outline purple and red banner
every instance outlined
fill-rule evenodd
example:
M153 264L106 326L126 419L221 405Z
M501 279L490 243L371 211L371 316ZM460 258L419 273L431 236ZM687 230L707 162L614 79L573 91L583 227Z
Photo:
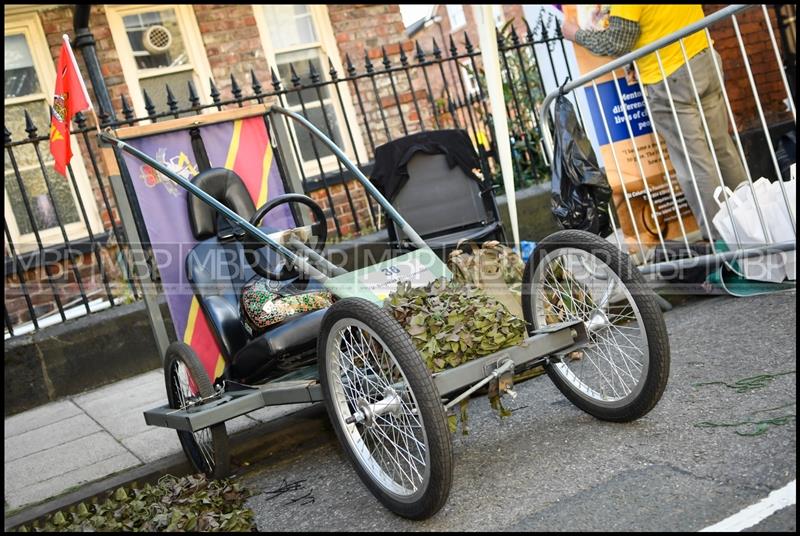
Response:
M212 380L221 375L225 364L222 354L205 316L185 274L185 259L197 242L192 233L188 216L188 191L151 167L125 152L124 157L149 237L178 339L190 345L198 355ZM200 135L211 167L223 167L235 171L243 180L257 208L268 200L286 193L273 154L264 118L259 116L199 126ZM199 171L188 129L127 139L128 143L159 161L173 172L187 179L194 177ZM283 229L295 226L289 207L285 205L269 214L262 223Z

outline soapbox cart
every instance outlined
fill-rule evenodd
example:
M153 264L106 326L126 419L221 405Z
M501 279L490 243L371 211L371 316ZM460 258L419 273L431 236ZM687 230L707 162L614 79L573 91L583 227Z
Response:
M558 231L538 243L524 270L522 305L529 336L521 343L440 373L429 373L407 333L380 302L398 281L407 280L418 286L452 274L404 219L339 148L303 116L277 106L265 107L267 117L285 116L309 131L339 159L405 236L406 251L375 265L347 272L324 257L327 228L324 212L309 196L289 193L278 195L257 208L236 172L218 166L187 176L108 131L98 134L104 143L152 168L189 193L186 212L167 215L173 221L188 215L196 242L182 268L193 290L192 306L201 310L222 358L218 370L208 370L186 338L170 343L163 361L168 404L145 412L146 423L176 430L184 451L196 470L223 478L230 470L226 421L265 406L324 401L336 435L362 481L388 509L406 518L421 519L434 515L446 502L451 487L453 456L446 415L452 407L486 385L496 393L513 396L513 375L541 365L562 393L579 408L601 420L623 422L637 419L653 409L666 387L670 360L667 333L659 305L625 252L597 236L579 231ZM248 329L243 320L242 287L260 280L267 296L255 311L268 319L263 330ZM275 228L260 223L276 212L292 214L303 204L315 220ZM207 260L220 253L231 254L226 269L210 269ZM307 300L328 293L330 304Z

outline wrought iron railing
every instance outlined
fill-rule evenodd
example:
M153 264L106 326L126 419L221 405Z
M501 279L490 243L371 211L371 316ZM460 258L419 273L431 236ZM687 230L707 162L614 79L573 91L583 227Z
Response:
M325 73L313 64L289 66L289 76L281 79L273 69L268 83L258 79L255 70L251 70L247 89L232 75L225 95L211 79L209 100L203 103L192 80L181 92L167 85L165 103L155 103L145 89L142 93L146 115L136 116L127 96L121 94L116 121L100 112L101 126L121 127L167 120L191 114L267 102L291 105L305 116L311 107L323 110L321 119L315 122L321 130L346 146L360 169L369 176L376 146L396 138L425 130L456 128L467 130L478 151L484 175L500 181L490 107L482 80L481 55L465 32L462 38L450 37L444 50L434 38L427 47L418 41L397 48L387 47L366 51L359 71L352 57L344 57L344 72L340 72L329 59ZM98 148L92 120L78 113L72 132L79 142L94 196L80 196L75 171L71 165L66 178L50 173L42 155L48 152L48 136L39 134L47 125L37 125L25 111L25 138L13 139L8 127L5 132L6 180L16 183L22 207L17 210L29 220L31 243L20 249L19 232L12 236L7 219L5 230L5 317L6 337L30 332L52 323L140 297L131 274L127 241L116 211L116 203ZM506 93L516 186L521 187L550 178L541 143L541 120L537 111L544 94L543 71L555 78L557 65L569 67L556 18L541 16L532 26L507 24L497 35ZM313 139L304 140L305 133L288 130L291 155L297 160L303 192L323 200L334 236L339 239L374 231L379 225L377 210L339 163L324 163L324 154ZM59 239L43 242L29 194L15 157L19 151L32 149L38 156L39 165L56 218ZM85 229L78 237L70 236L58 215L59 204L52 194L52 181L68 181ZM102 230L92 229L86 209L97 209L103 220ZM341 111L335 120L324 111L329 104ZM343 112L350 100L356 116Z

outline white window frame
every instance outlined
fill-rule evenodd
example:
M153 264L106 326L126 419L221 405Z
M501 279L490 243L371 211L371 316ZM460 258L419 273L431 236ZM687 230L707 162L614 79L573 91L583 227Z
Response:
M4 105L15 105L43 101L51 106L55 87L55 65L37 12L10 14L6 13L4 20L4 34L24 34L29 49L40 87L40 92L20 97L4 99ZM63 226L68 239L73 240L88 237L87 223L93 234L101 234L104 230L97 206L97 202L84 165L81 148L75 135L71 135L71 146L73 154L70 164L78 190L76 193L68 170L67 182L74 201L79 220ZM9 234L18 255L38 249L34 232L21 233L10 204L9 197L4 190L4 207ZM59 226L46 229L36 229L44 247L63 244L64 239ZM50 161L49 144L40 142L40 151L45 162ZM9 180L17 184L16 172L6 175L4 171L4 181ZM38 163L31 166L18 167L19 171L26 171L30 169L41 169ZM79 197L82 202L89 222L85 222L79 206ZM37 126L40 133L49 132L50 124Z
M492 9L494 21L496 27L500 27L505 23L505 18L502 5L498 4L492 4Z
M253 5L253 10L263 48L266 55L267 63L277 71L276 54L300 50L319 48L331 61L341 77L346 76L346 72L342 67L342 63L326 5L308 5L318 41L275 50L269 37L269 30L264 19L263 5ZM328 85L330 96L327 100L334 109L341 136L344 152L352 158L356 153L362 162L367 162L367 155L348 85L339 82L339 89L342 99L343 109L340 104L333 84ZM315 158L305 162L299 162L303 155L297 153L298 165L302 165L304 176L313 177L320 174L320 167ZM337 158L334 154L319 159L326 174L338 169ZM303 128L298 129L293 120L288 121L296 141L298 132L302 133ZM350 119L349 124L355 146L350 141L344 115ZM327 81L327 66L323 62L320 77ZM302 114L301 106L289 106L290 109ZM316 141L318 148L322 143Z
M192 70L194 83L201 104L210 104L210 95L211 89L209 81L212 77L212 73L193 8L191 4L166 5L105 5L106 15L114 44L116 48L129 94L137 117L147 116L140 80L145 78ZM137 65L122 17L149 11L166 9L174 10L189 63L181 66L140 70ZM158 112L167 111L160 102Z
M450 25L450 29L451 33L464 27L465 27L467 22L466 17L465 5L458 5L446 4L445 6ZM457 8L461 13L454 17Z

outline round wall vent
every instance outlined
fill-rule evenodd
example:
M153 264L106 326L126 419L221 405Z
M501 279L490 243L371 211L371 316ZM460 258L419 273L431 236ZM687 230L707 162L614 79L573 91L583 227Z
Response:
M146 50L153 54L160 54L166 52L170 47L172 40L172 36L169 30L165 27L161 25L155 25L148 27L143 36L143 45Z

